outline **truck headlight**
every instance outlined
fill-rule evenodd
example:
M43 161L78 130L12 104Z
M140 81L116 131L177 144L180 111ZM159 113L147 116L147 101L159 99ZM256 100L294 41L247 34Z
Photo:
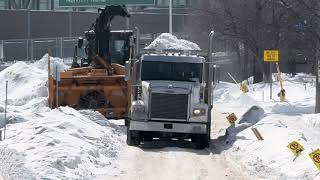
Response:
M135 112L140 113L144 113L145 111L145 106L143 102L144 101L138 100L140 101L134 101L132 104L132 111Z
M200 116L205 115L206 111L205 109L201 108L196 108L194 109L193 110L193 115L196 116Z

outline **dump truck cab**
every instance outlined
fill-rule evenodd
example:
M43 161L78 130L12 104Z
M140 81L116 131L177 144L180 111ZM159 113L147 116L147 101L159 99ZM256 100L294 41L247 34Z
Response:
M131 72L132 79L136 78L133 92L128 125L128 130L127 141L128 145L138 145L143 141L153 140L155 138L172 138L184 140L189 139L196 143L197 148L203 148L208 146L210 138L211 110L212 106L211 102L212 94L211 88L213 81L209 76L209 71L213 70L209 65L208 61L202 56L186 54L187 53L176 53L143 54L140 59L132 63L135 65L126 65L133 68L127 72Z

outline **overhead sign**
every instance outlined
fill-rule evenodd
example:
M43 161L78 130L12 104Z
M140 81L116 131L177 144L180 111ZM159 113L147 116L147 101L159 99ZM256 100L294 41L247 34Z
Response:
M318 149L308 155L310 156L310 157L319 170L320 170L320 150Z
M267 62L278 62L279 60L279 51L277 50L265 50L264 53L264 61Z
M304 149L304 148L299 142L295 141L294 141L290 143L287 147L292 151L295 156L299 155Z
M140 6L149 5L153 5L155 4L155 0L59 0L59 6L62 7L92 7L97 6L116 5L133 5Z

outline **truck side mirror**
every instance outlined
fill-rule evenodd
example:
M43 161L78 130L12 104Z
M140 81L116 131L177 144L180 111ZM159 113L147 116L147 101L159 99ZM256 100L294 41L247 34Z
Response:
M84 42L82 37L79 37L78 40L78 48L81 49L83 45L83 41Z
M131 80L131 62L133 61L126 61L125 64L125 81L127 81Z

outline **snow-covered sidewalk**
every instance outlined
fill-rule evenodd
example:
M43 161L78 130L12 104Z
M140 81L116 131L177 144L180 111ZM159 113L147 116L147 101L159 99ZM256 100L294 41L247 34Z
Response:
M320 114L313 114L315 102L315 88L313 82L306 82L305 80L315 79L309 75L303 74L299 74L295 77L285 76L284 88L286 91L286 97L289 102L280 103L276 94L280 91L280 87L275 82L273 86L273 100L269 99L269 85L260 84L250 85L250 92L243 95L235 84L225 83L220 83L215 91L215 98L216 110L221 113L220 120L227 116L228 113L235 112L239 118L240 116L253 105L257 105L264 109L264 115L260 120L257 116L258 121L253 127L257 128L262 135L264 139L263 141L258 141L250 127L240 132L232 134L222 141L217 141L219 148L229 160L235 162L242 167L250 171L250 173L262 178L273 179L320 179L320 172L313 163L308 154L320 147ZM295 140L299 141L306 148L296 160L292 152L287 148L287 144ZM223 143L229 142L228 145Z

